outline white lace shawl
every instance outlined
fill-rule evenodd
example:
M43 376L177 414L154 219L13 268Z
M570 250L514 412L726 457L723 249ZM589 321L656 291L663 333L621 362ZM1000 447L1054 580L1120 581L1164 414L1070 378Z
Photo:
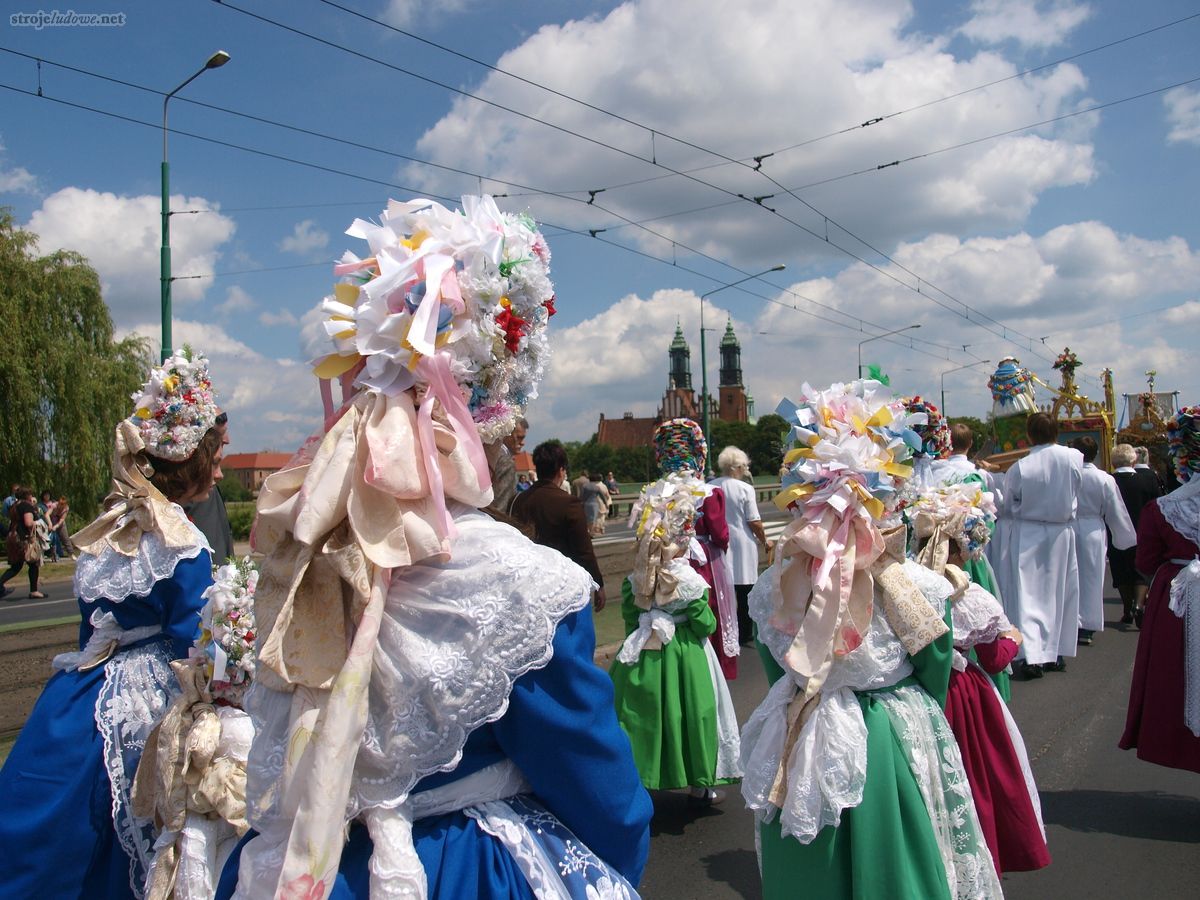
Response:
M183 547L169 547L156 532L148 531L143 534L135 556L126 556L106 545L98 555L83 553L77 563L74 578L74 594L87 603L92 603L102 598L118 604L129 597L146 597L157 582L170 578L179 562L184 559L193 559L205 550L212 552L206 537L188 518L180 506L171 503L171 508L188 526L194 534L195 542Z
M1182 536L1200 547L1200 475L1197 475L1177 489L1166 496L1158 498L1157 502L1166 522Z
M905 650L877 605L862 644L846 655L836 659L822 687L817 706L802 729L787 764L787 790L785 807L779 811L783 833L808 844L824 826L840 824L842 810L859 805L866 778L866 726L855 692L889 687L914 672ZM803 679L789 672L776 683L744 727L741 735L743 779L741 793L760 821L771 820L778 810L768 800L782 757L787 735L787 706L803 686ZM758 626L759 637L778 661L782 661L793 638L771 626L769 620L774 604L774 581L770 569L757 582L749 597L750 614ZM936 611L944 614L945 602L954 589L946 579L908 560L903 568Z
M1013 629L999 602L993 595L979 585L970 583L963 596L951 604L951 614L955 646L964 649L993 642L1001 635Z
M477 727L500 718L506 710L513 682L524 673L546 666L553 654L552 641L559 621L588 605L595 585L587 572L555 551L533 543L516 530L460 505L455 510L456 537L450 562L418 564L394 577L388 594L371 676L367 725L354 765L347 820L368 808L399 806L420 778L433 772L451 770L459 763L466 738ZM277 807L292 695L273 691L256 682L246 696L246 706L255 721L255 740L248 763L248 813L252 825L264 832L287 815Z

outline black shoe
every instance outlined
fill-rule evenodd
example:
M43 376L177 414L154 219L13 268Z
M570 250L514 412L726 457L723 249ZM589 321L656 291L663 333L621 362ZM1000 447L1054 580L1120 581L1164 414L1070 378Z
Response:
M1043 666L1035 664L1024 664L1021 669L1021 675L1024 680L1030 680L1039 679L1044 677Z
M1144 608L1140 608L1134 611L1134 623L1139 630L1143 627L1144 616L1145 612Z
M0 589L0 598L5 598L14 592L15 589L5 586Z
M1134 624L1134 618L1132 613L1125 613L1119 621L1119 624L1126 625L1130 625Z
M1093 644L1093 631L1085 629L1078 629L1077 645L1089 646Z
M1043 665L1043 670L1051 672L1066 672L1066 665L1063 657L1059 656L1054 663L1048 663Z
M687 800L688 806L694 808L708 808L720 804L725 800L726 796L724 791L713 789L705 789L704 795L697 795L693 793L689 793Z

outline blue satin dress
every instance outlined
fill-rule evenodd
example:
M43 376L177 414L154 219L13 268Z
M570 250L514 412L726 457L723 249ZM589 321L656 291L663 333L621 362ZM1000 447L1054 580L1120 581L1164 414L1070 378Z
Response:
M124 630L159 625L161 633L121 649L108 664L86 671L58 671L46 685L0 773L0 894L9 900L19 898L132 897L140 895L145 872L130 858L114 825L113 794L105 758L105 741L97 723L97 706L103 692L108 704L128 702L130 696L119 691L108 697L104 689L110 665L124 654L153 653L159 661L184 657L198 633L203 591L212 583L210 554L203 550L196 558L179 560L172 576L155 584L148 596L79 604L83 618L80 630L81 650L94 630L87 620L96 609L112 613ZM121 765L131 781L148 727L130 725L109 749L122 754ZM137 839L144 848L146 829L142 828ZM165 684L149 689L166 694Z
M523 675L515 682L506 712L498 721L472 732L464 747L462 760L454 771L429 776L417 783L416 792L445 785L507 758L518 766L533 789L534 798L600 858L633 885L638 885L648 856L652 802L640 782L628 740L617 723L613 705L613 687L606 673L593 663L595 636L590 608L565 617L555 630L553 658L546 667ZM508 850L462 811L416 820L413 829L414 846L425 870L431 900L520 898L534 900L527 881ZM338 877L328 897L332 900L369 897L369 862L373 847L366 828L355 822L343 852ZM216 898L230 898L235 889L241 844L224 868Z

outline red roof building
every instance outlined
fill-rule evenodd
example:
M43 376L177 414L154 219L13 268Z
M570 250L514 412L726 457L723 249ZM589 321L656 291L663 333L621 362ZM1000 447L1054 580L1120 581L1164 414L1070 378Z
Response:
M258 493L266 477L281 469L291 458L293 454L283 453L261 452L231 454L224 457L221 465L224 475L235 479L246 489L253 493Z

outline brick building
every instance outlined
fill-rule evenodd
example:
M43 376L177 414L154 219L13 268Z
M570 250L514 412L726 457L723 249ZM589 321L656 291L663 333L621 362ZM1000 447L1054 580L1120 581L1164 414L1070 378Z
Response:
M284 453L260 452L258 453L238 453L225 456L222 462L222 469L225 477L235 479L247 490L257 495L266 477L281 469L291 459L292 454Z

